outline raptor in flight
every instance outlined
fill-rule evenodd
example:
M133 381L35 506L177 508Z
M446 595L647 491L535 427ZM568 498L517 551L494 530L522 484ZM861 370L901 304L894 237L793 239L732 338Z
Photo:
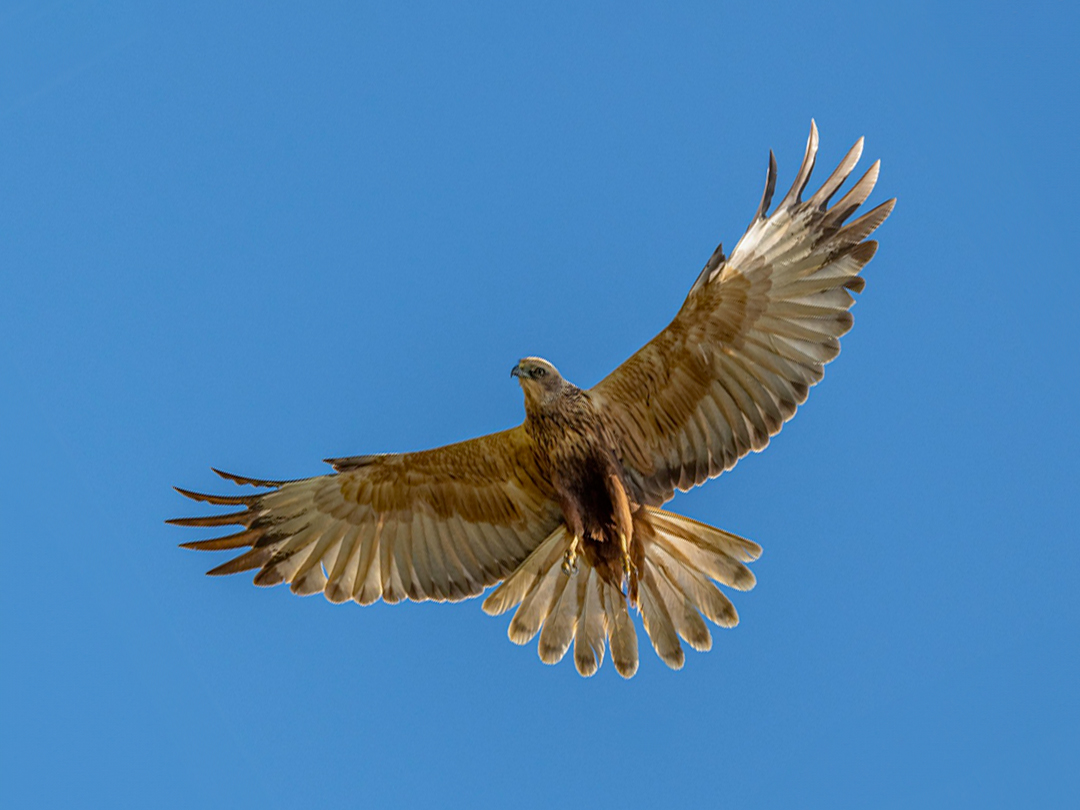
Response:
M629 678L638 668L637 635L629 608L640 610L646 632L661 659L676 670L685 662L680 638L701 651L712 645L705 619L725 628L737 624L737 612L716 583L741 591L756 582L746 565L760 554L758 544L662 509L677 489L687 490L731 468L749 451L761 451L806 398L853 323L849 310L865 283L859 273L877 249L867 237L891 214L893 199L848 222L874 188L880 165L875 162L837 203L829 204L862 155L861 138L817 191L802 200L815 160L819 136L812 122L806 154L792 186L770 215L777 170L772 153L759 210L729 258L718 247L692 286L679 312L667 327L592 389L581 389L563 378L552 364L535 356L523 359L511 370L524 391L525 422L509 430L422 452L328 459L333 474L291 481L258 480L220 473L237 484L268 488L253 494L219 496L179 490L183 496L240 509L226 514L171 520L180 526L239 526L235 534L182 544L197 550L246 550L208 573L215 575L255 570L255 585L287 583L299 595L321 592L331 601L465 600L501 582L482 605L492 615L518 607L509 626L510 640L522 645L539 634L539 655L546 664L560 661L573 643L575 666L583 676L595 673L608 646L617 672Z

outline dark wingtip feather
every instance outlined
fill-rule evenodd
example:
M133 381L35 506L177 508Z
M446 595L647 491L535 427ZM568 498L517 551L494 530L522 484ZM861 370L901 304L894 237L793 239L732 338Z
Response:
M866 283L864 278L860 276L856 276L844 283L844 287L852 292L857 294L862 292L865 288Z
M256 501L259 496L221 496L195 492L178 487L173 487L175 491L184 496L193 500L219 505L250 505Z
M191 541L178 546L186 549L208 551L232 549L252 546L263 536L264 530L258 529L247 529L227 536L198 541Z
M860 269L866 265L874 256L878 247L878 242L875 240L868 240L854 246L847 251L847 255L852 257L858 262ZM845 282L843 286L847 289L857 294L862 292L865 287L865 279L857 274Z
M812 118L810 132L803 161L799 169L791 187L779 205L778 208L788 208L801 202L801 196L809 180L815 165L819 141L819 134L814 120Z
M206 572L208 576L222 576L259 568L270 558L270 552L266 549L254 549Z
M223 471L219 469L211 467L213 472L224 479L239 485L247 485L259 487L279 487L289 482L285 481L257 479L241 476Z
M861 266L865 266L875 255L879 244L876 240L868 240L855 246L850 250L849 255L853 257L859 262Z
M246 511L220 515L169 519L165 521L167 524L188 527L205 527L235 525L243 525L251 512Z
M871 234L888 218L894 208L895 198L881 204L841 228L833 238L835 243L839 245L858 244Z
M755 218L760 221L765 219L775 191L777 176L777 164L774 152L770 148L766 184L760 204Z

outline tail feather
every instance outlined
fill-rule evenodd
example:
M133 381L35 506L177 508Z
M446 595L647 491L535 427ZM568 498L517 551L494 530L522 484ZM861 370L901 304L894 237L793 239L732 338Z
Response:
M537 586L527 593L508 628L508 634L512 642L521 645L529 642L539 633L560 602L568 583L567 577L561 576L559 569L552 566L542 579L537 581Z
M567 652L574 638L584 589L588 586L588 575L592 570L582 566L571 576L561 576L561 581L564 585L560 598L545 622L540 634L538 649L541 660L547 664L559 663Z
M483 610L490 615L500 615L521 602L531 590L537 587L540 580L550 573L553 565L562 559L571 539L564 526L560 526L547 537L484 601Z
M672 669L681 669L685 662L685 658L674 623L663 599L660 594L656 575L653 569L647 566L640 580L640 609L646 631L659 657Z
M672 556L680 558L692 569L700 570L709 577L738 590L750 590L756 583L755 575L742 563L758 558L761 550L757 544L728 532L657 509L651 516L658 535L657 540Z
M756 579L752 572L742 563L725 554L706 549L681 537L659 533L656 543L672 558L680 560L683 565L702 572L711 578L737 590L750 590L756 583Z
M762 549L757 543L732 533L682 515L659 509L647 509L651 521L668 534L674 534L688 541L727 555L744 562L754 561L760 556Z
M639 662L637 633L623 594L615 587L606 583L601 583L601 593L605 615L605 629L610 640L611 659L619 675L625 678L630 678L637 672Z
M595 674L603 660L605 651L607 632L605 625L606 615L602 594L600 577L594 569L590 569L581 603L574 643L574 658L576 667L580 675L587 677Z
M706 651L711 649L712 643L711 635L693 598L693 592L680 587L679 578L660 562L655 566L657 573L656 578L657 590L666 607L679 636L697 651Z
M685 561L670 555L664 547L657 545L651 551L651 556L664 570L675 588L683 593L696 609L712 622L724 628L730 628L738 625L738 614L730 601L709 579L705 574L689 565Z
M754 586L754 576L744 564L758 557L760 546L736 535L660 509L647 508L636 516L635 541L644 544L644 562L639 574L639 606L645 629L660 658L670 667L680 669L686 661L680 638L698 651L710 650L713 641L705 618L721 627L734 627L738 622L737 611L713 580L743 591ZM590 676L599 669L608 646L617 672L626 679L635 675L639 663L637 634L625 594L615 584L604 581L584 556L578 559L578 569L567 576L560 567L571 538L563 526L551 534L484 602L484 610L494 616L518 606L507 632L513 642L523 644L539 635L538 654L545 663L554 664L563 659L573 643L575 666L581 675Z

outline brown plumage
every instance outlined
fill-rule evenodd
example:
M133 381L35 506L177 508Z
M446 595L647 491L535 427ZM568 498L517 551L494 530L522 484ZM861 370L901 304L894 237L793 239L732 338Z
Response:
M270 481L220 474L236 483L270 489L245 496L214 496L178 490L196 500L241 508L229 514L171 520L181 526L238 526L237 533L183 545L200 550L247 549L208 573L225 575L253 569L258 586L288 582L296 594L323 592L330 601L464 600L501 581L483 605L493 615L518 607L508 629L511 640L521 645L539 634L539 656L547 663L559 662L573 643L575 665L584 676L595 673L609 644L617 672L629 678L638 667L637 638L629 608L638 608L655 651L673 669L683 666L682 639L698 650L708 650L712 639L703 618L725 628L737 624L737 612L716 583L745 591L756 579L745 564L759 556L760 546L740 537L658 508L673 496L731 468L746 452L761 450L801 404L839 350L839 339L853 324L849 310L864 282L858 273L873 256L877 242L865 241L892 211L893 199L844 224L871 193L880 167L876 162L838 203L828 205L861 156L861 138L814 196L801 201L816 156L818 133L812 123L806 155L792 187L772 214L768 213L777 176L771 153L765 193L750 227L728 259L717 247L670 325L591 390L569 384L547 360L526 357L512 369L524 392L526 419L517 428L428 451L330 459L334 474L293 481Z

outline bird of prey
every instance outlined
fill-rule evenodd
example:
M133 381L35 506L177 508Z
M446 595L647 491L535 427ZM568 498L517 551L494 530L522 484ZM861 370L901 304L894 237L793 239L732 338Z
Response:
M597 672L608 646L616 671L629 679L638 669L638 640L630 608L638 610L659 658L676 670L685 662L680 638L699 651L712 647L706 619L724 628L737 624L737 612L717 583L740 591L753 587L756 579L747 566L762 550L752 541L660 508L674 496L730 469L748 452L762 450L822 378L824 365L839 354L839 338L852 327L851 305L865 284L859 273L875 254L877 243L866 239L891 213L892 199L847 223L875 186L880 164L876 161L837 203L828 205L862 156L861 138L817 191L803 201L819 142L813 121L805 156L791 188L770 214L777 167L771 151L764 194L750 226L728 258L718 246L691 287L679 312L667 327L593 388L581 389L562 377L553 364L538 357L523 358L511 370L524 392L525 420L515 428L427 451L327 459L334 473L300 480L258 480L215 471L237 484L265 488L252 494L220 496L177 490L191 499L242 508L231 513L169 521L182 526L239 526L235 534L182 544L198 550L247 550L207 573L217 575L254 570L256 586L287 582L296 594L322 593L332 602L457 601L499 584L482 605L490 615L518 608L509 625L510 640L523 645L539 634L539 656L545 663L558 663L573 644L576 669L585 677Z

